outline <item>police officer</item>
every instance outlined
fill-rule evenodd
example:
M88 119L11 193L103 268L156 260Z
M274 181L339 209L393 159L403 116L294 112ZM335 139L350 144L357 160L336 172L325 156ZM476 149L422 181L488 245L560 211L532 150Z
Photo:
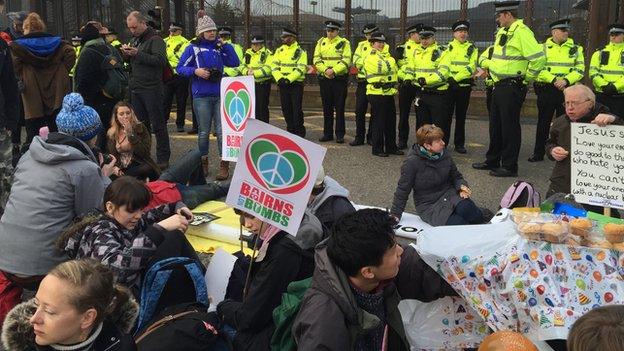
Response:
M545 66L539 74L534 85L534 89L537 96L538 118L535 144L533 155L527 160L532 163L544 160L545 142L549 135L550 125L554 113L556 117L565 114L563 89L577 83L584 77L584 61L583 48L575 43L568 35L570 24L570 19L561 19L551 23L550 27L552 36L545 41L544 46L547 61Z
M381 32L376 32L372 34L370 40L372 49L364 61L364 69L367 81L367 98L371 105L371 113L372 117L370 129L371 131L372 154L381 157L386 157L390 154L403 155L403 151L398 150L396 143L396 135L395 131L396 119L396 109L394 101L394 96L397 92L396 86L398 79L398 68L395 60L388 51L383 49L386 45L386 37Z
M108 43L112 46L118 50L120 50L120 48L122 44L118 39L117 33L113 27L107 27L105 33L103 33L104 36L107 43Z
M527 83L533 81L543 68L546 60L542 45L537 42L532 31L524 24L522 20L517 18L519 1L495 2L496 20L501 25L496 35L492 59L484 61L494 83L489 129L490 143L486 156L486 161L472 164L474 169L490 170L489 174L498 177L508 177L517 176L518 167L517 163L521 140L520 112L527 92Z
M611 24L609 27L610 42L602 49L595 52L592 56L589 70L589 74L595 89L597 101L607 106L611 112L620 117L624 116L624 24Z
M72 88L73 86L73 79L77 62L81 51L82 46L81 45L82 38L78 35L74 35L71 39L72 46L74 49L76 56L76 60L74 65L71 69L69 73L70 79L72 79Z
M242 65L243 61L243 48L238 44L232 42L232 34L233 30L229 27L220 27L218 30L219 38L220 36L222 42L230 44L233 46L241 64L239 67L224 67L224 74L229 77L235 77L241 75L243 67Z
M168 63L173 68L174 76L165 84L164 91L164 114L165 120L169 119L174 94L176 98L176 124L178 132L184 132L186 106L189 89L189 79L185 77L178 75L175 69L177 66L181 56L189 42L182 34L183 28L177 23L171 22L169 30L170 35L164 39L166 46L166 52Z
M265 47L265 40L263 36L259 35L255 35L251 37L251 47L247 49L244 55L243 69L243 73L253 76L255 81L256 113L256 119L269 123L269 101L271 89L271 83L272 77L270 64L272 59L272 51Z
M339 32L342 26L338 22L331 20L325 22L326 32L326 37L319 39L316 45L314 53L313 62L317 71L321 97L323 105L324 125L323 136L318 140L324 142L333 140L334 109L336 117L335 127L336 141L338 144L344 143L345 125L345 103L347 91L348 76L352 53L350 43L347 39L340 37Z
M352 146L356 146L363 145L366 138L370 144L370 127L373 120L369 121L369 130L366 134L365 116L368 108L367 89L367 83L366 76L364 72L364 61L373 49L369 40L374 32L380 31L376 24L366 24L362 29L365 39L359 42L353 56L353 65L358 69L357 79L355 115L356 123L356 138L349 144ZM383 51L388 53L388 46L384 44Z
M414 55L408 59L413 73L406 75L405 84L415 84L419 90L416 110L417 120L417 128L427 123L434 123L444 131L444 142L448 143L451 119L451 111L449 105L448 85L447 80L450 72L449 67L450 61L445 63L444 58L445 52L437 43L434 36L436 31L435 27L423 26L419 33L421 40L420 44L421 48L414 51Z
M492 79L486 67L488 65L488 61L492 59L494 47L493 45L489 45L480 55L478 59L479 72L477 76L484 78L484 81L486 89L486 105L488 113L488 116L490 116L491 110L492 93L494 84Z
M467 41L470 25L468 21L461 20L456 22L452 25L453 35L453 40L447 45L447 60L449 61L450 75L448 79L449 87L450 114L455 113L454 144L456 153L464 154L467 152L465 146L465 126L466 116L469 104L476 66L478 55L478 51L472 42Z
M409 117L416 94L416 89L414 85L404 83L406 75L413 73L410 65L408 65L408 58L413 56L415 51L421 49L419 31L423 25L419 23L411 26L406 29L408 39L402 44L397 47L396 52L397 62L399 70L398 75L399 87L398 91L399 97L399 111L398 134L398 148L402 150L407 148L409 133Z
M298 33L291 29L287 28L283 28L281 38L283 44L275 51L271 65L273 77L278 84L280 95L281 109L287 125L287 131L305 138L306 132L304 123L302 107L303 87L306 71L307 73L307 52L298 44L297 39Z

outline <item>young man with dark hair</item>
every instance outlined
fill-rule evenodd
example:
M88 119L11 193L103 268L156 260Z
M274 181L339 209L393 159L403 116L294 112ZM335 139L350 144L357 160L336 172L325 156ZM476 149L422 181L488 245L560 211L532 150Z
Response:
M336 222L331 236L316 248L315 269L311 287L307 291L292 329L298 350L382 350L410 350L398 306L401 299L399 292L404 293L404 298L417 298L423 302L454 294L453 290L429 267L419 257L412 247L404 248L397 244L392 227L393 222L388 213L378 209L364 209L344 216Z

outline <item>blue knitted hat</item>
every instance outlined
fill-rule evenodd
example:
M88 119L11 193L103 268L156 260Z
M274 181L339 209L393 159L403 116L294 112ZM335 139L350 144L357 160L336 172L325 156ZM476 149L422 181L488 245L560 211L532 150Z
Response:
M70 93L64 97L62 108L56 118L56 122L59 132L71 135L83 141L88 141L97 135L102 130L102 124L98 113L91 107L84 105L84 101L81 95L77 93Z

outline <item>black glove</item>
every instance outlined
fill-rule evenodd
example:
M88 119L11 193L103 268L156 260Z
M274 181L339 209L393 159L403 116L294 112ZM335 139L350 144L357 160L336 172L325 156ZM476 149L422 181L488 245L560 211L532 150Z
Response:
M414 85L413 84L412 80L408 79L409 80L404 80L403 83L403 85L408 86Z
M618 93L617 89L613 83L609 83L606 85L602 86L602 92L609 95L614 95Z
M217 314L221 322L225 323L231 326L236 327L236 313L243 303L229 299L227 299L217 304Z
M417 81L420 86L423 87L427 85L426 80L424 77L419 77Z
M448 85L449 83L449 88L452 89L456 89L460 87L453 77L449 77L447 80Z
M278 81L278 85L282 85L289 84L289 83L288 79L284 78L282 78Z

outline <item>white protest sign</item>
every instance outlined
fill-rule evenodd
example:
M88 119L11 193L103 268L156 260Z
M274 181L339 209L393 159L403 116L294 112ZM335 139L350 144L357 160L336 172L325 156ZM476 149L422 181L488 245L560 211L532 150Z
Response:
M610 125L605 127L584 123L571 123L571 148L569 156L571 160L571 191L577 202L597 206L624 209L624 127Z
M220 248L218 248L212 258L206 270L205 278L209 297L211 297L211 305L215 306L219 303L224 300L230 276L237 258Z
M240 154L234 173L226 200L227 204L253 215L267 223L277 227L291 234L296 235L309 199L310 194L318 172L322 164L326 151L323 147L258 120L252 119L247 122Z
M238 77L224 77L221 82L220 89L220 102L222 133L222 160L237 162L243 135L249 119L255 118L255 88L253 76L240 76Z

